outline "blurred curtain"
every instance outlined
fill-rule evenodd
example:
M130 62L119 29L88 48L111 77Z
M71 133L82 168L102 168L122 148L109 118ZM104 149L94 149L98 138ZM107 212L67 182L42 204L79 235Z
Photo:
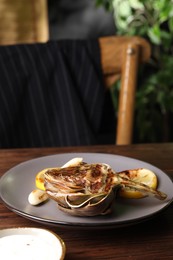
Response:
M63 40L59 41L50 41L46 43L34 44L26 44L6 46L0 46L0 88L1 92L0 99L0 147L6 148L17 147L65 146L86 145L97 143L98 136L101 123L104 106L105 88L103 83L100 59L99 45L97 40Z
M44 42L45 42L49 39L48 19L47 0L26 0L28 1L20 0L0 0L0 45L3 45L19 43Z

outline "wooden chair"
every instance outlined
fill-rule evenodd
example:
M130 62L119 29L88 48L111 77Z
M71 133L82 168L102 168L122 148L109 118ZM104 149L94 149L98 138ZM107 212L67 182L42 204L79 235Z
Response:
M0 45L9 45L19 43L45 42L49 39L48 19L47 0L31 0L27 1L19 0L1 0L0 3Z
M150 46L148 42L142 38L138 37L113 36L109 37L103 37L99 38L102 68L105 81L106 88L110 88L115 82L121 78L121 84L119 100L119 105L117 122L116 139L115 144L129 144L132 142L133 130L134 107L135 101L135 94L139 63L142 63L148 61L150 54ZM45 42L49 40L48 18L47 1L45 0L30 0L23 3L23 0L13 1L15 0L2 0L0 3L0 10L1 14L0 21L0 45L10 45L22 43L28 43Z
M101 52L101 60L103 73L106 87L110 89L111 85L121 78L121 83L120 88L118 113L116 135L116 144L123 145L132 143L134 114L135 98L136 87L137 83L137 79L139 64L143 63L148 61L150 57L151 51L149 43L144 39L140 37L113 36L112 36L110 37L104 37L99 39L100 46Z
M101 54L101 61L106 88L110 88L115 82L121 78L121 86L120 90L118 114L117 122L116 139L115 144L129 144L132 142L133 130L134 113L135 97L138 69L139 64L149 60L151 50L148 42L142 38L138 37L114 36L109 37L104 37L99 39ZM0 21L0 45L5 45L23 43L45 42L49 40L48 18L47 1L45 0L32 0L23 2L23 0L13 1L15 0L2 0L0 3L0 10L1 14Z

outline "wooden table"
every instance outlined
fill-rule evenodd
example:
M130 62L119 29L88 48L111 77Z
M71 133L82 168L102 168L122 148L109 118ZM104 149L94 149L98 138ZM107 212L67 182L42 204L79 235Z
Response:
M40 227L47 228L57 233L64 241L66 245L66 255L65 259L74 260L97 259L101 260L106 259L173 259L173 207L171 204L168 209L152 219L136 225L117 229L99 230L73 230L50 226L46 226L24 218L7 209L2 202L0 205L0 229L4 228L21 227ZM124 146L103 146L81 147L54 148L32 149L24 149L0 150L0 177L9 169L19 163L30 159L51 154L73 152L85 152L108 153L121 155L143 160L160 168L173 178L173 143L167 143L163 144L143 144Z

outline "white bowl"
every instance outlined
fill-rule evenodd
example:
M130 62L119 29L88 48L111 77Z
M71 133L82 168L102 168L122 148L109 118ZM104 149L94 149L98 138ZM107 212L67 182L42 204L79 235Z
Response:
M1 259L26 260L34 260L38 259L45 260L63 260L65 256L66 249L65 245L63 241L59 236L52 232L48 230L39 228L29 228L16 228L4 229L0 230L0 251Z

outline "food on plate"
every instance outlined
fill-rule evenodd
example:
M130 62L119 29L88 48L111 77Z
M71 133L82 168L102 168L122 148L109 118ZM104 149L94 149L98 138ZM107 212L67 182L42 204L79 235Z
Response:
M35 186L39 189L44 191L45 190L44 181L44 173L50 168L45 168L47 169L44 169L37 173L35 180Z
M131 195L133 190L137 196L133 194L134 198L148 196L153 196L163 201L167 196L163 192L156 190L157 180L151 181L149 186L144 183L135 180L135 176L142 176L143 180L146 172L149 179L154 177L155 174L150 172L146 169L134 169L117 173L109 165L102 163L94 163L90 164L86 163L81 160L81 161L74 165L70 164L64 167L51 169L47 170L44 174L45 183L44 181L45 190L49 197L57 202L58 205L61 210L72 215L83 216L93 216L103 214L108 214L111 210L115 197L118 193L122 196L126 194L127 196L127 190Z
M45 190L44 182L45 182L44 174L47 170L56 169L56 168L45 168L37 173L35 179L35 185L37 189L35 189L30 193L28 197L28 201L30 204L35 206L48 200L48 195ZM61 168L72 166L75 166L81 163L83 159L81 158L73 158L62 166ZM59 168L59 167L57 168L58 170Z
M37 205L44 202L49 198L48 194L44 191L37 189L33 190L30 194L29 193L28 200L31 205Z
M55 169L55 167L53 168L46 168L40 171L36 174L35 183L36 187L41 190L45 190L44 181L44 174L47 170L54 169ZM82 162L82 158L74 158L72 159L63 165L61 168L72 166L74 166Z
M138 168L140 169L125 170L127 171L117 172L123 177L128 178L133 181L142 183L153 189L157 189L158 182L156 174L152 171L148 169L142 168ZM121 187L118 192L118 194L120 197L127 198L141 198L146 196L147 195L143 193L138 190L128 187L124 186L126 187Z
M150 170L144 168L132 169L119 172L115 172L108 164L100 163L94 163L90 164L83 162L83 158L73 158L73 159L64 164L62 167L48 168L42 170L36 174L35 182L37 189L32 191L29 195L28 200L30 204L37 205L45 201L50 198L56 201L60 210L61 210L72 215L83 216L89 216L102 215L110 213L116 196L127 198L132 198L136 199L148 196L153 196L163 201L167 196L162 192L157 190L157 186L158 182L156 174Z
M45 191L44 180L44 174L47 170L56 169L54 168L46 168L42 170L37 173L35 179L35 184L36 188L40 190Z

